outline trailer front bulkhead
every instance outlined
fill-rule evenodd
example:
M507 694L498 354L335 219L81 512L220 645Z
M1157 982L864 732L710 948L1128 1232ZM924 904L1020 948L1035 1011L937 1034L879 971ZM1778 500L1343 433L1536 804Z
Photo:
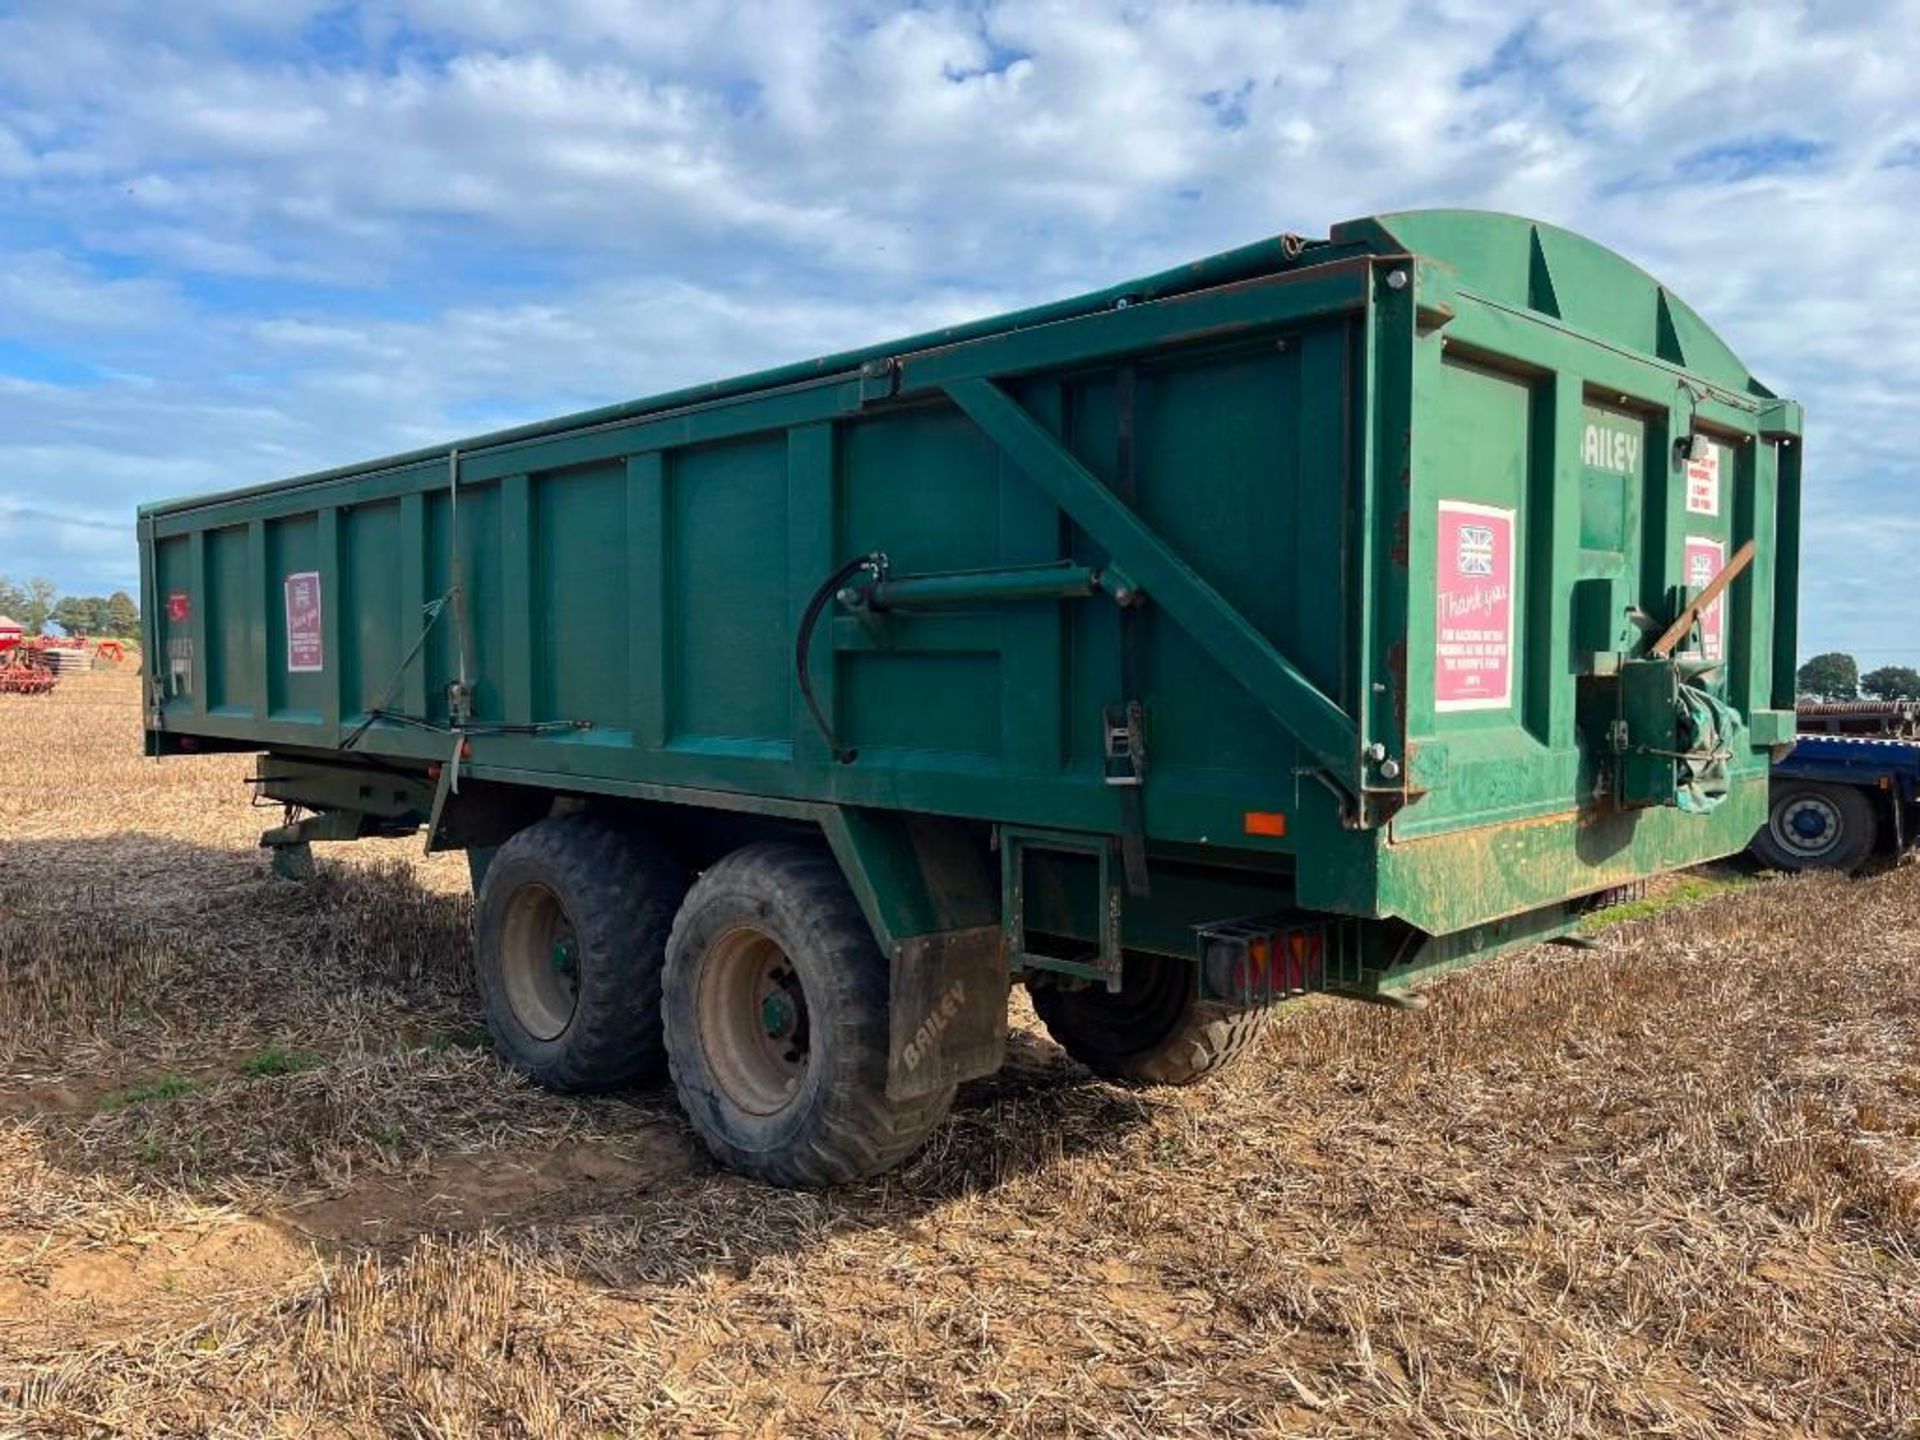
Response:
M1510 217L1440 210L1356 220L1318 241L1282 237L1046 307L389 459L141 511L149 753L257 750L261 796L298 808L263 840L294 871L313 842L413 833L472 860L479 972L499 1048L543 1082L603 1089L671 1071L692 1123L725 1163L781 1183L831 1183L896 1164L940 1121L957 1084L1001 1063L1009 984L1024 983L1054 1037L1103 1075L1157 1082L1193 1081L1243 1050L1272 1001L1319 991L1386 1000L1469 958L1563 934L1598 892L1741 850L1767 817L1769 751L1791 740L1802 424L1680 299L1619 256L1572 233Z

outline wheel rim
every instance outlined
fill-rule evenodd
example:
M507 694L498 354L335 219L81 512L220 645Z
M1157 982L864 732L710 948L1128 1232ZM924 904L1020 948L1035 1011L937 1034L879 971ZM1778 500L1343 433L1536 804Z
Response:
M545 886L527 885L516 892L509 903L502 930L501 971L506 997L515 1018L536 1040L551 1040L562 1034L570 1024L578 1004L580 943L558 897Z
M1830 852L1841 842L1844 824L1838 807L1826 797L1803 793L1786 797L1774 809L1771 824L1774 839L1789 853L1802 858L1816 858Z
M777 941L760 930L743 926L726 931L712 943L703 959L696 995L701 1046L716 1080L734 1103L751 1114L772 1115L786 1108L799 1092L810 1060L810 1018L805 991L795 966Z

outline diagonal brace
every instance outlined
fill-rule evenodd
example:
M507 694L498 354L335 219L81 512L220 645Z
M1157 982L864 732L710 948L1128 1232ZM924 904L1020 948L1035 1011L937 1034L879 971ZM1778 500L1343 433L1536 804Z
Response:
M1145 525L1140 518L1001 387L989 378L951 380L943 387L950 398L1206 652L1234 678L1324 766L1343 781L1358 768L1358 732L1352 720L1285 657L1219 593Z

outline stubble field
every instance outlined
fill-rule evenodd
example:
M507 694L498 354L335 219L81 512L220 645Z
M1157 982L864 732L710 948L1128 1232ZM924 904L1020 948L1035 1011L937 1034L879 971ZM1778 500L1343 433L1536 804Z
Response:
M714 1171L660 1089L583 1102L531 1090L491 1058L470 978L465 865L396 841L331 848L313 885L275 882L254 844L275 813L250 808L246 759L140 760L138 686L130 675L90 675L43 699L0 697L0 1433L67 1435L1377 1435L1920 1434L1920 868L1848 882L1767 881L1600 933L1599 952L1543 948L1438 985L1424 1014L1320 1001L1285 1011L1251 1061L1194 1091L1128 1091L1091 1080L1025 1020L1004 1074L969 1086L926 1152L891 1178L824 1194L779 1193Z

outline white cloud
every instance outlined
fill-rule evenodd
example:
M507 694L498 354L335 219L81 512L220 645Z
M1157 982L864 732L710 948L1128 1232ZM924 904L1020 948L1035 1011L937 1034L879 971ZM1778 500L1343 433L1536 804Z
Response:
M33 158L26 144L4 125L0 125L0 180L27 175L32 166Z
M152 279L118 279L102 276L55 250L38 250L8 256L0 273L0 337L41 336L69 336L76 332L146 332L182 317L186 312L170 284Z

